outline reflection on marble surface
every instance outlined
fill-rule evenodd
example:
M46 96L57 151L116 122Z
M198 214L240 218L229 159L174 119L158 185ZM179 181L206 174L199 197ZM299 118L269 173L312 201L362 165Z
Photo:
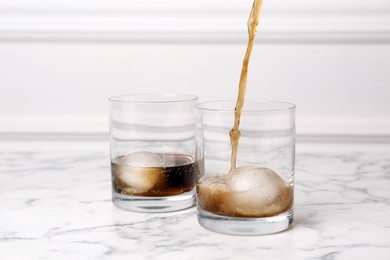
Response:
M1 259L97 259L101 258L160 259L258 259L360 259L390 259L390 147L370 145L345 145L340 149L330 146L312 145L298 151L296 160L295 225L291 230L273 235L248 237L229 236L209 232L198 225L194 208L179 212L160 214L131 213L117 209L111 204L111 194L109 160L106 144L79 143L67 144L62 147L60 143L53 142L48 144L27 144L15 146L10 143L1 143L0 156L0 250Z

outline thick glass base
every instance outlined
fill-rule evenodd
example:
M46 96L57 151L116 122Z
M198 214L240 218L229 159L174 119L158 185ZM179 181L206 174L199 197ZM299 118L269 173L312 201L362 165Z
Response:
M156 213L163 212L167 212L176 211L184 209L191 207L195 205L195 189L178 195L171 196L157 197L131 196L118 193L113 190L112 196L112 200L114 205L119 208L124 210L136 212Z
M199 224L205 228L211 231L224 234L235 235L263 235L275 233L283 231L288 229L292 227L294 213L293 215L293 209L292 209L276 216L271 217L255 218L232 217L219 215L214 214L206 211L198 206L197 209L197 213Z

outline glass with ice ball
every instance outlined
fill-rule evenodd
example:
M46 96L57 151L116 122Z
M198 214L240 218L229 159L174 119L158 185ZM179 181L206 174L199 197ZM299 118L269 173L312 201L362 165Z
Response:
M295 148L295 105L287 102L256 101L246 100L240 120L239 129L241 136L239 140L236 164L232 168L231 159L232 148L229 135L233 125L236 101L215 101L196 104L197 116L197 141L198 147L202 148L199 158L204 158L204 170L197 180L197 214L200 225L209 230L221 233L237 235L261 235L279 232L291 228L293 217L294 172Z
M165 94L135 94L130 95L110 97L110 140L112 184L112 199L115 206L125 210L140 212L164 212L180 210L193 206L195 202L195 187L196 179L202 168L202 161L196 157L197 151L195 134L196 120L194 106L198 102L198 97L191 95Z

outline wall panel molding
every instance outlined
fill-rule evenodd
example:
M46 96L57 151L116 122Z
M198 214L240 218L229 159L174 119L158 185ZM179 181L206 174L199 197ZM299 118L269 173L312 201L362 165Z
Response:
M93 1L89 0L71 1L60 0L56 1L41 0L37 1L15 0L1 0L0 5L0 41L26 42L95 42L100 43L115 42L160 43L243 43L246 39L246 30L245 25L252 1L220 0L209 1L203 0L189 0L185 1L173 0L150 0L146 2L139 0L125 1L119 0L107 1L109 0ZM309 0L275 0L264 1L261 25L261 36L256 43L390 43L390 2L382 0L363 1Z
M83 141L108 141L108 131L109 133L108 118L101 116L90 117L88 116L70 116L66 117L44 116L16 116L12 117L0 117L0 141L19 141L56 140ZM345 143L351 142L356 143L390 143L390 120L387 118L371 118L361 119L335 118L319 119L306 117L302 118L298 117L297 124L297 138L298 142L322 142Z

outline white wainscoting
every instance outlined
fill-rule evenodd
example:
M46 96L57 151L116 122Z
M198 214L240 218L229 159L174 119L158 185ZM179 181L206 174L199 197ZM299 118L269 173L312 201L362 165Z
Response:
M62 0L54 1L0 0L0 139L106 139L108 128L108 96L128 93L165 92L191 93L199 95L202 101L216 99L234 99L246 40L246 22L252 0L181 1L177 0L123 1ZM291 101L297 104L297 138L302 141L363 141L390 142L390 2L382 0L365 1L307 0L265 0L258 34L249 73L248 98Z
M214 43L245 42L246 29L245 25L253 0L148 0L99 0L38 0L34 1L24 0L0 0L0 41L53 41L94 42L185 43L201 42L206 43ZM388 43L390 39L390 2L386 0L372 0L368 1L358 0L274 0L264 1L260 26L262 36L257 38L257 42L286 43L296 42L303 43L317 42L334 43L352 42Z

